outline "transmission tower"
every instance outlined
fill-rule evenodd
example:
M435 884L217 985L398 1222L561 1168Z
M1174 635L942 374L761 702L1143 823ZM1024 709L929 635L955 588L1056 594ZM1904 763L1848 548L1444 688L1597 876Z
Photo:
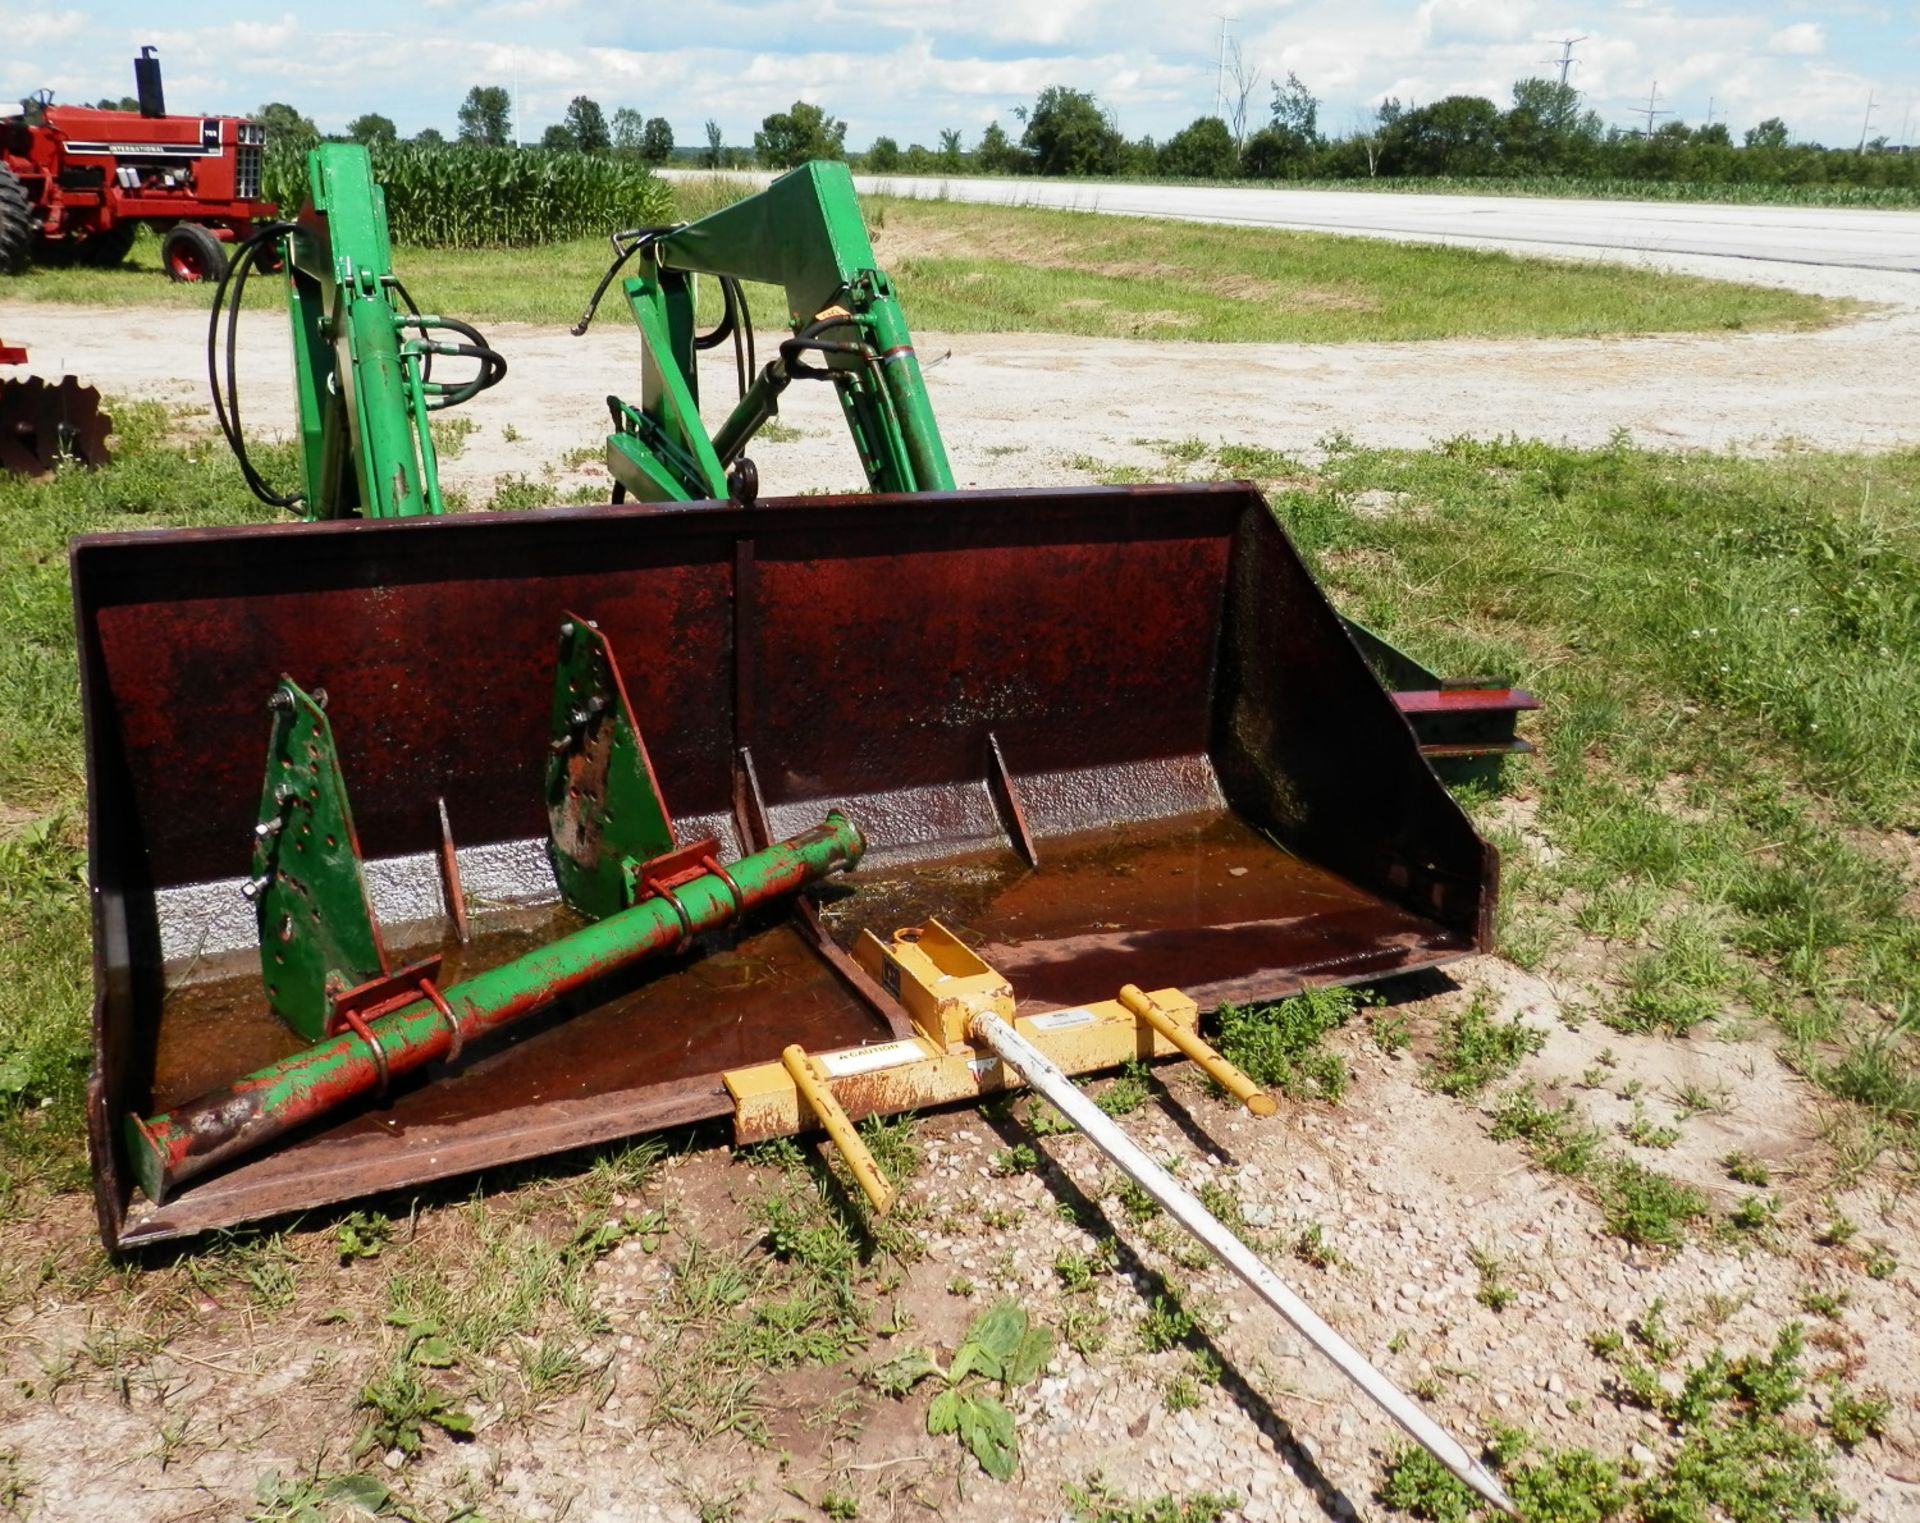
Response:
M1874 96L1874 91L1870 88L1863 124L1862 132L1858 151L1863 153L1865 148L1873 114L1876 108L1876 102Z
M1630 114L1643 115L1646 119L1646 128L1638 135L1651 139L1654 121L1659 116L1671 114L1669 110L1658 107L1659 93L1656 79L1650 90L1648 106L1641 108L1634 108Z
M1214 116L1225 117L1225 70L1229 24L1235 18L1229 13L1215 13L1220 24Z
M1559 82L1563 87L1567 84L1570 70L1580 62L1571 55L1574 45L1590 39L1586 36L1557 40L1554 44L1562 49L1561 54L1557 59L1553 58L1543 59L1539 61L1549 67L1557 67L1559 72Z

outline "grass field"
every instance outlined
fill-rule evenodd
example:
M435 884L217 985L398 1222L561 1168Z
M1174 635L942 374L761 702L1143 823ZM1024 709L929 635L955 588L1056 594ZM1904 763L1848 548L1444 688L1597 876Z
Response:
M1545 261L1498 253L1317 234L1100 217L1068 212L872 197L863 201L880 264L896 278L911 323L925 332L1043 332L1195 341L1340 342L1715 331L1819 325L1840 319L1853 304L1789 292L1600 264ZM611 258L605 242L583 240L524 250L395 250L395 268L427 309L473 320L572 324ZM168 283L158 273L157 242L144 237L125 266L113 270L37 269L0 289L22 298L96 304L204 307L210 292ZM743 192L737 181L676 181L681 217L695 217ZM756 323L765 330L785 321L784 303L771 288L749 287ZM273 283L262 280L249 293L262 310L281 302ZM602 308L600 322L627 322L616 293Z

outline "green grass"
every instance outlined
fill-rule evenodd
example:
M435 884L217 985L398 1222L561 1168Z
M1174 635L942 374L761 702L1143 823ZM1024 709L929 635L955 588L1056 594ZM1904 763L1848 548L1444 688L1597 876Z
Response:
M1222 1054L1258 1084L1278 1089L1295 1098L1315 1097L1337 1102L1345 1091L1348 1075L1343 1058L1323 1046L1325 1036L1347 1023L1368 997L1344 986L1307 992L1271 1005L1250 1007L1223 1005L1218 1012L1216 1045Z
M1789 1323L1769 1349L1730 1357L1716 1347L1668 1381L1630 1352L1618 1332L1591 1339L1596 1352L1617 1366L1610 1396L1623 1409L1642 1408L1660 1417L1664 1431L1642 1433L1643 1442L1659 1445L1653 1464L1617 1460L1582 1449L1539 1449L1524 1431L1497 1424L1485 1451L1528 1523L1704 1523L1709 1517L1733 1523L1835 1523L1852 1510L1832 1481L1833 1447L1809 1433L1801 1328ZM1463 1523L1493 1514L1426 1452L1406 1445L1391 1455L1378 1499L1393 1512L1432 1523ZM1837 1386L1827 1422L1835 1444L1848 1448L1872 1436L1889 1412L1876 1392L1854 1395Z
M898 280L912 322L931 331L1053 331L1088 335L1212 341L1312 342L1397 341L1455 337L1568 336L1767 327L1832 320L1843 310L1789 294L1602 265L1544 261L1497 253L1305 233L1099 216L1082 213L873 198L867 204L879 258Z
M1463 1099L1479 1095L1490 1083L1514 1071L1526 1056L1543 1048L1547 1035L1515 1019L1495 1022L1482 994L1476 994L1466 1010L1448 1018L1426 1082L1439 1093Z
M1904 843L1920 818L1920 453L1754 460L1645 451L1624 440L1602 450L1462 439L1425 453L1334 448L1311 484L1278 492L1275 505L1347 611L1439 670L1501 673L1538 692L1546 707L1533 727L1541 755L1508 775L1558 854L1550 866L1510 850L1528 913L1551 920L1543 964L1585 936L1614 944L1624 971L1596 1012L1628 1030L1670 1032L1770 1018L1809 1077L1858 1105L1876 1130L1874 1147L1912 1147L1920 1110L1920 926L1909 909L1915 885ZM1360 492L1403 492L1407 511L1383 517L1350 511ZM1558 1153L1592 1151L1576 1134L1552 1143Z
M1600 264L1542 261L1503 253L1327 235L871 196L863 202L879 262L895 279L911 325L931 333L1032 332L1200 341L1324 342L1399 341L1458 337L1570 336L1772 328L1828 323L1857 309L1849 303L1738 284ZM592 237L522 249L467 250L396 247L393 266L426 308L481 323L513 320L555 325L575 322L611 256L606 241ZM207 289L172 285L159 274L158 241L143 234L126 266L111 270L38 268L0 288L19 298L110 305L158 305L205 309ZM683 216L697 216L745 189L695 180L675 185ZM764 333L786 320L784 298L770 287L749 287L754 322ZM283 299L270 279L250 287L249 305L276 310ZM599 322L628 323L617 291L602 304ZM703 282L703 322L717 318L712 282Z
M1065 1485L1064 1490L1075 1523L1215 1523L1241 1505L1238 1496L1203 1491L1184 1498L1167 1492L1150 1497L1129 1497L1097 1475L1088 1478L1083 1486Z

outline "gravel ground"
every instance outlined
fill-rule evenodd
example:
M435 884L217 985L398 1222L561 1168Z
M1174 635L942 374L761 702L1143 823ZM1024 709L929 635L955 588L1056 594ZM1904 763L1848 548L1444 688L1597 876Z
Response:
M1872 301L1875 312L1829 330L1574 340L1321 345L1196 345L1042 335L919 335L918 345L957 479L963 487L1058 485L1080 479L1065 457L1150 465L1159 459L1135 440L1192 437L1302 452L1336 429L1363 445L1417 447L1460 435L1523 435L1596 446L1623 428L1651 446L1760 453L1797 448L1880 451L1920 446L1920 274L1629 252L1613 258ZM639 339L634 329L608 317L582 339L534 325L495 324L488 334L510 363L508 380L460 412L478 428L443 475L481 506L502 474L539 479L566 454L602 440L608 390L638 391ZM44 373L75 372L112 394L205 406L204 318L170 309L117 309L107 321L94 309L0 300L0 331L27 345ZM863 486L836 404L823 386L791 388L781 416L801 437L755 447L767 495ZM291 371L283 325L270 314L251 314L242 329L245 416L264 437L291 428ZM555 476L556 493L606 479L598 468Z
M1354 1079L1341 1105L1291 1103L1262 1123L1206 1097L1184 1065L1160 1069L1164 1090L1123 1124L1194 1186L1216 1179L1236 1191L1256 1242L1321 1312L1403 1387L1428 1382L1427 1410L1471 1443L1505 1420L1548 1441L1648 1463L1669 1444L1657 1419L1611 1400L1608 1367L1584 1341L1646 1314L1657 1298L1695 1360L1710 1348L1764 1349L1787 1320L1811 1323L1806 1364L1894 1398L1887 1434L1835 1462L1838 1485L1874 1523L1920 1518L1920 1362L1913 1206L1865 1187L1830 1195L1819 1098L1759 1041L1661 1041L1568 1022L1556 990L1493 959L1476 959L1412 992L1413 1052L1385 1056L1355 1023L1336 1039ZM655 1249L623 1244L592 1272L592 1298L611 1323L588 1357L602 1375L591 1390L515 1424L484 1410L473 1442L431 1438L407 1485L414 1496L475 1500L486 1517L600 1523L692 1523L717 1516L812 1518L830 1492L856 1498L861 1518L938 1515L967 1523L1062 1516L1066 1487L1096 1474L1131 1495L1230 1493L1247 1523L1384 1515L1371 1496L1397 1433L1223 1270L1176 1264L1171 1236L1130 1223L1109 1197L1086 1222L1126 1244L1113 1273L1070 1293L1052 1270L1061 1251L1091 1251L1095 1238L1056 1208L1100 1198L1112 1180L1082 1138L1046 1138L1041 1172L1000 1179L988 1161L1022 1133L966 1110L922 1122L928 1165L908 1196L926 1203L926 1255L884 1301L910 1340L952 1349L975 1314L1003 1294L1057 1328L1076 1315L1105 1319L1106 1346L1087 1358L1065 1347L1016 1407L1024 1465L1008 1487L986 1481L952 1441L924 1433L925 1389L903 1404L858 1389L844 1366L771 1377L771 1444L718 1439L699 1446L649 1421L668 1265L693 1235L723 1251L754 1236L742 1207L770 1178L716 1146L677 1156L645 1204L664 1203L672 1229ZM338 1465L353 1427L352 1392L379 1372L380 1261L331 1269L321 1233L293 1308L259 1317L243 1296L212 1294L171 1319L169 1348L134 1364L124 1387L100 1372L37 1400L27 1387L102 1335L101 1304L41 1296L6 1327L0 1444L34 1480L31 1517L148 1520L231 1517L265 1468L295 1473L321 1449ZM1778 1230L1738 1242L1709 1238L1664 1254L1625 1247L1576 1188L1530 1168L1517 1143L1490 1141L1483 1110L1427 1091L1418 1054L1476 988L1550 1036L1523 1070L1551 1097L1578 1093L1598 1120L1627 1114L1626 1100L1571 1087L1604 1047L1613 1054L1610 1086L1663 1094L1684 1081L1722 1092L1726 1111L1687 1120L1675 1149L1640 1156L1710 1191L1721 1214L1742 1195L1713 1162L1734 1147L1767 1161L1783 1203ZM1227 1375L1176 1415L1165 1395L1192 1355L1141 1350L1139 1324L1170 1282L1198 1309ZM1904 1263L1888 1280L1868 1277L1855 1253L1814 1246L1809 1227L1837 1206L1896 1247ZM1492 1251L1515 1298L1503 1311L1481 1304L1474 1251ZM1341 1263L1316 1269L1287 1251L1302 1228L1320 1222ZM1816 1287L1850 1297L1833 1321L1808 1318L1799 1298ZM194 1417L171 1454L158 1436L185 1411Z

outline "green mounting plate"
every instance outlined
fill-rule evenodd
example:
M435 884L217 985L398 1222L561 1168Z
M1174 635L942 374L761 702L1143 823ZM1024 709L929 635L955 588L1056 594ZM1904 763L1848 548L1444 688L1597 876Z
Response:
M343 780L321 690L310 695L285 676L269 701L272 730L247 894L256 906L263 977L270 1006L298 1035L315 1042L328 1034L334 995L359 986L386 972L385 952L368 893Z
M550 831L548 849L560 893L570 909L597 920L622 910L631 902L624 864L629 861L647 862L674 851L673 827L608 641L589 621L569 614L561 626L552 715L552 745L547 766L545 792Z

